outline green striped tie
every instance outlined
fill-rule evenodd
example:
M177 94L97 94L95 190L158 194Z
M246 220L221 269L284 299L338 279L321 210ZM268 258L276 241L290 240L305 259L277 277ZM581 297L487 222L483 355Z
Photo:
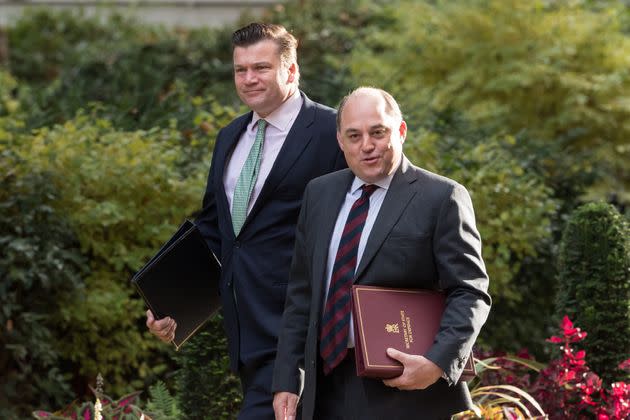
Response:
M258 122L258 127L255 140L250 150L247 158L240 173L234 192L232 207L232 220L235 235L238 235L245 221L252 191L257 179L262 158L262 149L267 122L261 118Z

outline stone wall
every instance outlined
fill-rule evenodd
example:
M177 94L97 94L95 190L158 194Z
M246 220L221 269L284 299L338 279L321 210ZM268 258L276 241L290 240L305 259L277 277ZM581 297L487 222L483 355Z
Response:
M24 9L28 7L40 7L60 9L77 9L81 8L89 15L96 13L108 13L113 10L125 14L131 14L148 23L160 23L170 26L197 27L203 26L216 27L233 24L243 12L255 16L259 15L264 8L280 2L278 1L266 0L126 0L103 1L99 0L0 0L0 26L6 26L19 17Z

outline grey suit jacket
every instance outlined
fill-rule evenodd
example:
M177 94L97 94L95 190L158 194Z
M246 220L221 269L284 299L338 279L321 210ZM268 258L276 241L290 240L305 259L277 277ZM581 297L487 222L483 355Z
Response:
M481 244L469 195L465 188L451 180L414 166L404 157L394 176L367 242L365 250L356 272L356 283L389 287L441 290L447 294L446 309L433 345L425 356L442 368L453 384L458 382L465 359L490 311L491 299L487 292L488 280L481 254ZM338 213L354 176L348 168L313 180L307 186L297 226L296 242L273 378L273 390L297 393L300 384L299 367L305 370L304 389L301 400L303 419L311 419L314 411L318 357L317 340L323 305L327 252ZM395 405L388 404L388 414L405 416L433 412L429 418L442 418L471 407L470 396L465 383L448 386L446 380L441 379L427 389L415 391L397 391L383 386L380 398L399 399Z

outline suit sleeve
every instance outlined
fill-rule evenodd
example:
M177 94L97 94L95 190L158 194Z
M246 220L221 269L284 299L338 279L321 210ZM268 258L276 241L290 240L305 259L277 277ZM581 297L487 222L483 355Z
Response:
M447 293L446 305L439 331L434 344L425 356L442 368L451 383L456 383L461 375L466 359L488 315L491 304L491 299L488 293L488 279L481 253L481 240L475 224L475 218L471 199L465 188L455 183L440 207L434 235L433 246L438 273L439 286Z
M195 219L195 223L199 228L209 247L215 254L220 261L221 259L221 245L218 222L215 185L216 157L217 153L213 153L207 181L206 188L202 204L202 209ZM221 136L221 131L217 138L217 145Z
M277 354L274 369L272 388L273 392L287 391L299 395L300 381L300 374L299 369L303 368L306 337L308 329L309 311L311 296L311 267L306 235L308 223L309 186L307 186L297 224L295 245L291 268L290 278L287 289L287 293L278 344Z

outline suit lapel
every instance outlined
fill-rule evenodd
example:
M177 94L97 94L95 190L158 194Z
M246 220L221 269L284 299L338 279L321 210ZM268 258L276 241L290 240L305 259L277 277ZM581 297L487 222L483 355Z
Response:
M242 116L240 121L236 124L234 128L231 132L227 132L215 146L214 153L218 153L215 162L219 165L216 173L215 186L215 191L219 192L217 202L220 207L219 211L226 215L230 229L226 229L233 237L234 233L232 227L231 210L228 201L224 183L224 175L227 164L235 147L247 125L251 120L253 112L250 112Z
M376 254L384 241L400 217L410 201L415 194L415 190L408 186L416 180L409 168L409 161L403 156L401 164L393 178L371 231L358 267L355 276L355 282L359 278Z
M317 302L321 302L323 298L326 281L326 272L329 247L338 215L354 177L350 170L344 170L344 176L343 180L335 184L333 188L328 188L330 193L317 199L323 203L321 214L316 218L316 222L310 227L316 238L312 262L313 282L312 286L313 292L313 296Z
M311 101L301 92L304 103L290 130L278 155L255 203L243 226L243 230L250 219L254 217L261 207L265 203L289 170L295 163L311 140L312 136L312 131L308 129L315 122L315 104Z

